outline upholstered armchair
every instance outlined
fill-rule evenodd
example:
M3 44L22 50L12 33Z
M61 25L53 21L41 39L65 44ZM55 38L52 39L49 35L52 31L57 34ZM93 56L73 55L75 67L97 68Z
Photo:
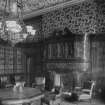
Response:
M89 82L87 82L86 86L81 90L81 94L78 96L78 99L79 101L83 101L83 100L90 100L90 103L92 98L92 93L93 93L93 90L95 85L95 81L89 81ZM87 87L86 87L87 86Z

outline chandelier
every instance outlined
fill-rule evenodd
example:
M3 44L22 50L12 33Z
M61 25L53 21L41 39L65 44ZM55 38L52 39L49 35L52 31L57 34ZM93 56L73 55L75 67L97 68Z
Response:
M23 17L23 4L22 0L0 0L0 11L2 14L0 22L0 38L4 39L2 40L8 41L12 43L12 45L14 45L19 42L24 41L26 40L24 39L28 38L26 37L30 35L34 37L36 30L34 30L32 26L27 26L24 24Z

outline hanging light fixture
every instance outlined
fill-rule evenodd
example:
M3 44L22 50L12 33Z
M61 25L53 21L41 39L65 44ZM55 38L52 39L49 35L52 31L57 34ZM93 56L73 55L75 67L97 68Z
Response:
M25 40L28 35L33 35L34 37L36 30L34 30L32 26L27 26L24 24L23 17L23 4L22 0L1 0L0 2L1 2L0 4L5 5L1 8L0 9L2 9L3 12L1 21L0 22L0 38L2 38L4 40L10 41L12 44L13 45L17 43Z

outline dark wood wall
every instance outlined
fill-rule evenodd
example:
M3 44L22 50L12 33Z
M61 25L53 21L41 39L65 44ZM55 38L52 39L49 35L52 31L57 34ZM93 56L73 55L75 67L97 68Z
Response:
M104 81L105 75L105 39L104 34L91 34L87 36L87 39L84 44L84 40L85 35L76 35L74 42L71 41L71 39L67 38L67 40L66 40L63 38L55 40L53 38L45 41L44 52L44 64L43 69L50 71L54 71L59 73L62 74L66 73L69 74L70 72L70 75L73 74L75 78L75 85L82 85L82 82L84 82L88 80L95 80L96 82L97 92L99 88L99 85L99 84L102 85L101 87L100 88L104 86L103 85L105 83L101 82ZM71 44L74 43L74 48L71 47ZM84 49L84 45L85 43L85 47ZM70 80L69 83L70 85ZM85 52L85 56L84 54ZM72 77L71 79L73 79ZM100 81L99 79L100 77Z
M105 97L105 94L102 93L105 93L105 34L103 33L104 34L99 34L91 35L91 45L90 49L91 53L91 60L90 58L91 62L91 69L92 73L91 71L92 75L92 77L95 81L96 79L96 92L98 95L99 96L102 98Z
M43 53L42 44L41 43L33 42L27 42L29 43L25 42L27 43L22 44L24 43L18 44L17 45L17 46L22 48L25 55L26 55L27 59L27 83L30 87L31 86L33 85L31 84L35 82L35 77L42 76L43 76L43 61L42 63L43 57L42 59L43 55L42 57Z
M105 38L104 34L98 34L94 35L91 35L90 39L91 37L90 41L91 39L91 45L90 49L91 53L91 59L90 57L91 63L91 70L93 74L93 77L96 78L98 77L96 76L104 76L105 74Z

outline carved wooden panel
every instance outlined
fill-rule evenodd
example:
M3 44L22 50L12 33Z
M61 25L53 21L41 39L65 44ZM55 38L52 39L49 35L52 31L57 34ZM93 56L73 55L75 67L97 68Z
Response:
M45 47L44 52L44 58L47 59L69 59L74 58L73 53L74 55L73 47L71 42L64 42L60 43L50 43Z

